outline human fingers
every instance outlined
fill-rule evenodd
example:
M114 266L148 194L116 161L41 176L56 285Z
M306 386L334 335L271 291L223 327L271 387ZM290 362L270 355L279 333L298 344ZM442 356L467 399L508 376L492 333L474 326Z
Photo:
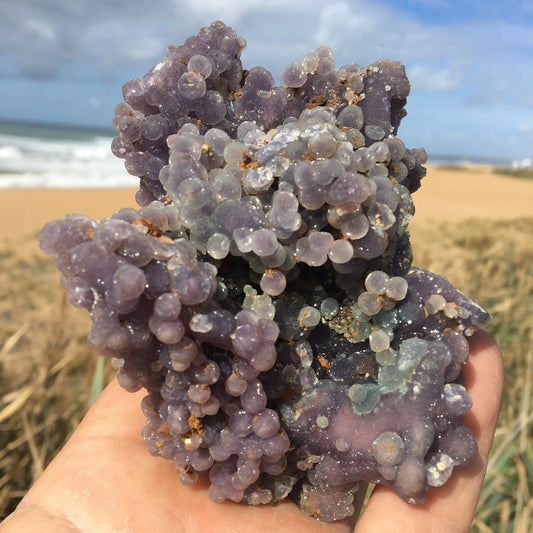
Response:
M67 444L26 496L18 509L18 522L13 522L15 529L5 531L25 531L24 524L29 524L29 531L35 531L35 516L39 517L39 524L50 523L50 532L63 533L58 524L63 524L77 531L100 533L109 530L127 530L133 533L160 531L187 533L229 532L233 533L292 532L301 530L311 533L347 533L353 529L348 521L331 524L318 522L302 514L294 503L286 501L276 505L254 506L226 502L221 504L210 501L207 495L208 481L202 477L194 487L183 487L173 463L148 455L141 431L145 421L139 406L143 393L130 394L121 389L115 381L108 386L88 413Z
M503 370L502 355L495 341L486 332L478 331L470 339L470 354L464 367L465 385L473 401L473 406L464 419L464 425L472 431L478 443L478 454L470 464L456 468L448 482L442 487L430 489L423 505L409 505L391 490L385 487L377 487L356 527L356 533L363 533L404 531L425 533L429 532L450 533L468 532L472 522L484 479L488 457L496 426L500 407L503 388Z

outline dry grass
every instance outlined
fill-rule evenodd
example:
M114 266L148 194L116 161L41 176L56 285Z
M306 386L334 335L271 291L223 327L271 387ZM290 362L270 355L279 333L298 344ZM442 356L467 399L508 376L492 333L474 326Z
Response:
M490 172L497 175L523 179L533 179L533 168L529 167L522 168L500 167L490 168ZM450 164L439 164L439 165L434 166L440 170L444 170L454 172L463 172L468 171L470 174L488 167L484 165L472 165Z
M421 227L413 234L413 243L416 264L444 275L467 295L472 296L492 313L493 319L486 329L496 338L503 352L506 371L504 399L489 465L487 477L472 532L528 533L533 523L533 356L533 219L518 219L503 222L474 220L455 225L442 225L440 236L437 228Z
M86 348L85 338L90 324L85 313L71 307L66 300L51 261L40 256L22 259L10 248L0 246L0 428L0 518L12 511L27 489L54 456L78 423L89 405L93 381L107 380L109 373L102 379L96 357ZM496 337L504 353L507 374L504 403L489 465L489 471L473 528L475 532L527 533L533 520L533 402L532 397L533 372L533 218L501 222L476 220L436 228L425 224L412 230L416 264L445 275L466 294L474 297L493 314L493 321L487 329Z
M529 167L524 168L495 168L494 173L502 175L516 178L527 179L533 179L533 168Z
M0 247L0 500L0 519L12 511L27 489L55 455L81 420L89 404L91 382L97 360L86 345L85 339L90 322L87 316L69 305L59 283L58 276L52 261L45 257L22 258L5 247Z

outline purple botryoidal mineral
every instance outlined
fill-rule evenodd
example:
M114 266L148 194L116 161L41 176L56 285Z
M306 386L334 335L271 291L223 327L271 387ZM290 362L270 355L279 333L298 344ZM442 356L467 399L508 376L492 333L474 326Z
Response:
M243 70L239 56L246 43L232 29L217 21L169 52L146 76L127 82L113 124L118 134L111 147L130 173L139 177L138 210L126 208L99 222L79 214L46 224L39 237L42 250L54 256L71 303L91 312L90 348L113 360L121 386L130 391L147 390L141 406L148 420L143 432L150 453L174 461L183 483L192 484L202 472L209 477L211 499L261 504L292 497L304 512L330 522L354 514L354 495L368 482L388 485L408 502L421 503L429 487L445 484L455 466L466 464L478 453L475 438L461 423L472 403L462 383L462 366L470 350L466 337L489 321L489 315L438 275L413 267L407 226L414 212L411 195L420 185L426 157L423 149L407 149L396 134L410 88L402 64L385 60L363 68L353 63L337 68L330 48L322 46L282 71L280 87L264 67Z

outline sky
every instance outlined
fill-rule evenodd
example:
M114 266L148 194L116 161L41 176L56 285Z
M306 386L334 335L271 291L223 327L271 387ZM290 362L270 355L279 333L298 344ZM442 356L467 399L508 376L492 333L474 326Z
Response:
M303 59L308 51L326 43L334 50L337 66L352 62L364 66L381 59L399 60L404 64L411 83L411 92L399 134L409 147L424 146L430 154L471 158L524 160L533 156L533 1L527 0L278 0L18 0L0 0L0 120L14 120L110 128L114 106L122 100L121 87L130 78L142 76L165 55L168 45L178 45L214 20L223 20L247 40L247 46L241 57L245 69L263 65L277 78L287 64Z

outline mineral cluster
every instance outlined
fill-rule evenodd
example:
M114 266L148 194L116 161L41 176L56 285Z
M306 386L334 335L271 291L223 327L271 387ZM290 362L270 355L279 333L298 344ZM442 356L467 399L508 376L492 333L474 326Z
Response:
M489 320L489 315L440 276L413 267L407 226L414 212L411 194L420 186L426 155L423 149L407 149L397 133L410 87L401 63L384 60L363 68L353 63L336 68L331 49L323 45L281 72L281 87L263 67L244 70L239 58L246 42L221 22L215 22L170 51L144 78L131 80L123 87L124 101L116 107L114 153L125 160L126 169L141 179L136 198L140 209L124 208L100 222L79 214L46 224L39 237L42 250L54 256L72 305L89 310L93 327L87 339L91 348L111 359L121 385L129 391L147 390L142 405L147 421L143 434L150 453L173 461L184 484L192 484L202 472L210 478L209 498L260 505L292 497L305 513L329 522L354 514L353 498L362 482L382 483L410 502L422 502L429 487L445 484L455 466L469 463L477 453L475 438L461 423L472 402L462 382L462 366L470 350L466 337Z

